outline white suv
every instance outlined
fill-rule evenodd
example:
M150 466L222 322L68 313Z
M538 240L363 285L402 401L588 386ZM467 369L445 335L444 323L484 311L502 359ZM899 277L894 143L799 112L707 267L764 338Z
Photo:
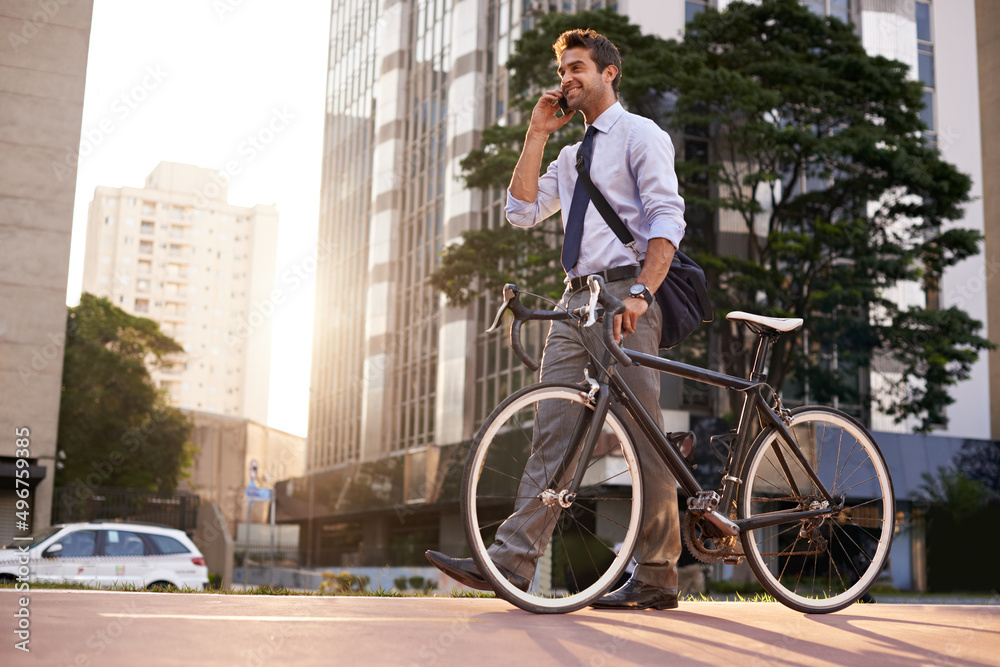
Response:
M0 581L9 581L23 577L27 566L27 582L73 582L101 588L119 587L156 589L171 585L181 589L203 590L209 581L204 557L182 530L148 524L95 521L53 526L33 535L31 540L16 540L0 549Z

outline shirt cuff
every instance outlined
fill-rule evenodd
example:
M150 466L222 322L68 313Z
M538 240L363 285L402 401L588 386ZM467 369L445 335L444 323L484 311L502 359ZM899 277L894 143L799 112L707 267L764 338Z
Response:
M515 226L522 227L530 227L535 224L537 216L537 207L535 202L525 202L513 196L508 187L507 194L507 202L505 208L506 217L509 223Z
M685 225L677 222L671 219L659 219L651 222L650 229L649 238L665 238L673 244L675 249L679 249L680 245L685 233Z

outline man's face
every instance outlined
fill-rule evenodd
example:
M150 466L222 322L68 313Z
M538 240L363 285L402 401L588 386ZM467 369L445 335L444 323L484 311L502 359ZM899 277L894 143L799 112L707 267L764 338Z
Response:
M561 77L561 88L570 108L584 110L592 103L605 99L608 94L613 95L612 82L617 70L609 65L602 74L592 58L589 50L581 47L566 49L561 58L558 72Z

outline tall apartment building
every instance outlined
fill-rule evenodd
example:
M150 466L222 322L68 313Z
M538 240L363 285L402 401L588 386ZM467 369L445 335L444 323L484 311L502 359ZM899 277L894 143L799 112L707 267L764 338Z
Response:
M447 495L461 472L462 444L503 397L534 378L510 352L504 336L483 334L496 308L496 297L485 298L467 308L451 308L427 282L441 248L460 239L463 231L502 225L505 192L469 190L461 179L460 160L479 143L482 129L496 122L512 122L504 64L535 12L611 8L626 15L645 32L676 39L693 15L710 7L724 10L730 0L521 1L517 0L333 0L332 9L319 243L338 249L333 261L322 264L318 274L306 479L287 491L299 500L309 554L320 563L375 563L422 540L457 552L464 549L455 497ZM945 158L974 177L973 197L982 193L982 177L976 64L974 1L802 0L812 11L854 22L869 52L900 59L925 83L929 110L925 117ZM985 359L975 368L972 380L956 387L948 434L989 438L988 376ZM942 278L942 305L959 303L977 319L986 322L986 291L973 282L985 272L982 255L953 268ZM960 225L984 230L983 204L973 201ZM666 408L686 408L686 399L675 390L662 397ZM668 414L668 422L688 419L684 410ZM896 428L886 419L881 428Z
M162 331L182 344L186 353L171 366L152 372L157 386L167 389L174 404L185 409L251 419L262 424L267 423L271 339L278 218L274 205L237 206L227 202L228 187L217 171L163 161L148 175L144 187L97 187L89 212L83 290L109 299L126 312L158 321Z

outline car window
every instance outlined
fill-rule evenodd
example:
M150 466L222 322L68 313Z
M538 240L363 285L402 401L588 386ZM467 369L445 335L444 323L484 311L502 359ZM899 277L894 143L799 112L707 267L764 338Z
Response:
M61 558L78 557L89 557L94 555L96 541L97 531L91 530L81 530L70 533L56 543L63 545L63 550L57 554Z
M36 545L63 529L63 525L55 525L41 530L34 533L30 536L26 538L20 538L12 540L9 544L3 546L2 549L8 549L17 550L23 547L26 543Z
M140 556L146 553L145 543L139 535L133 532L118 530L105 530L104 551L105 556Z
M155 544L161 554L183 554L190 553L190 549L178 540L168 536L151 533L147 535Z

